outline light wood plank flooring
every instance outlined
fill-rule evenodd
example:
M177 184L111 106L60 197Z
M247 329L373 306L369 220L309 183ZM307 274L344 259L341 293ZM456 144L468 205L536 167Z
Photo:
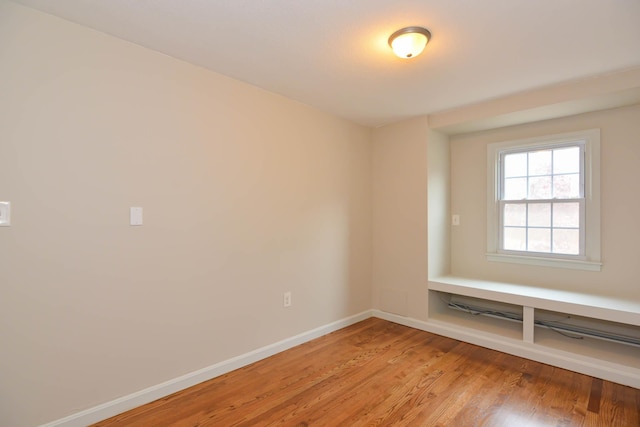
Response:
M248 366L96 424L101 427L128 426L380 426L502 426L506 427L579 426L609 426L640 427L640 390L597 379L403 326L374 317Z

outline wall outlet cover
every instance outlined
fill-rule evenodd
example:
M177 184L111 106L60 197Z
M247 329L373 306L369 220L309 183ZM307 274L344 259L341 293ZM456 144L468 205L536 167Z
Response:
M143 225L143 208L141 207L131 207L130 210L130 225L135 226L139 226Z
M0 204L0 226L9 226L10 224L10 202L6 201L1 201Z
M291 292L285 292L283 296L283 303L284 307L290 307L292 304L292 297Z

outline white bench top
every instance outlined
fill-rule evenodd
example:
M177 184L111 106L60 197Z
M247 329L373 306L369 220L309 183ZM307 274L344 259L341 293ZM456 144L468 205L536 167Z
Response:
M557 290L523 285L463 278L452 276L444 276L430 279L429 278L428 289L490 300L587 317L640 326L640 301L636 301L590 294Z

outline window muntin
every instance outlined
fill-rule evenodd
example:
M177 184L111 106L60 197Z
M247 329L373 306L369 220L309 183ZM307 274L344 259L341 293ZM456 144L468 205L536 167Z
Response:
M514 149L506 149L499 152L500 167L499 176L499 207L500 223L499 250L505 252L526 253L530 255L540 254L585 257L584 242L584 141L566 144L559 144L542 148Z

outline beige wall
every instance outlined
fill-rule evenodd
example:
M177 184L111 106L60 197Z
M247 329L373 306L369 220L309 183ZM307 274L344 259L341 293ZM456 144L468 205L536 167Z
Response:
M0 426L26 426L50 421L371 308L371 131L286 99L94 31L0 0L0 200L12 201L12 227L0 227ZM129 206L144 207L144 227L128 225ZM293 307L282 308L283 291L293 292Z
M449 274L450 269L450 151L449 138L444 134L432 130L428 132L427 164L428 224L428 278Z
M452 273L460 276L510 282L614 296L638 298L638 279L640 275L640 265L638 261L637 238L640 234L640 222L637 218L640 211L640 201L636 196L640 175L640 106L632 106L488 131L451 138L451 211L461 215L461 226L452 228ZM490 262L486 261L486 156L487 144L494 142L548 135L591 128L601 128L601 242L603 268L601 272L592 272Z
M373 130L373 283L374 307L389 312L419 319L426 321L427 293L427 142L429 131L426 116Z
M449 192L449 140L447 136L429 129L427 117L420 117L373 130L373 307L383 311L421 320L427 320L428 296L427 285L428 277L446 274L450 271Z

